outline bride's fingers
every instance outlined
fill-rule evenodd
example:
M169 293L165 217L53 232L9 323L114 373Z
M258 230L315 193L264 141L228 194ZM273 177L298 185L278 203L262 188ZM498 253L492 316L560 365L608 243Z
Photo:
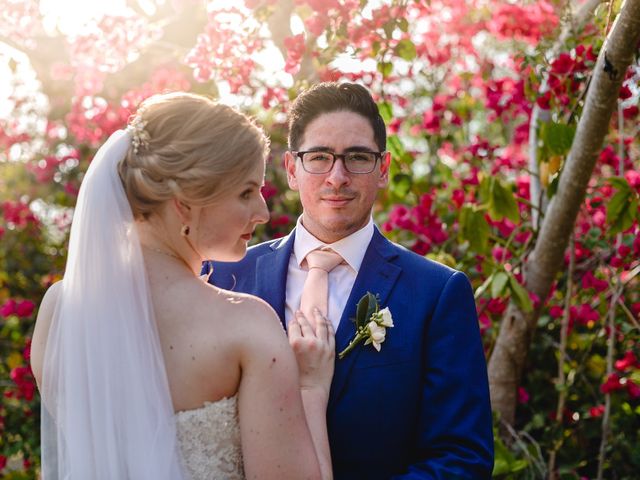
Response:
M328 330L327 332L328 324L328 320L322 314L319 309L315 308L313 311L315 323L315 329L316 337L321 340L324 341L328 339Z
M304 337L313 337L314 333L312 328L308 320L301 311L296 311L296 319L300 326L302 335Z
M302 333L300 324L295 317L289 321L287 328L287 334L290 342L297 339L302 337Z
M331 322L327 320L327 335L329 347L330 351L333 352L335 351L335 334L333 326Z
M315 334L317 338L323 341L326 339L326 320L323 316L318 309L314 309Z

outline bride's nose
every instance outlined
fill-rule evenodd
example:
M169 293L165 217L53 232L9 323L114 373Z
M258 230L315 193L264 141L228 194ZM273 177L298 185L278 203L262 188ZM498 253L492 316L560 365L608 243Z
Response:
M259 197L253 217L253 221L258 224L263 224L268 222L270 215L264 197L260 193Z

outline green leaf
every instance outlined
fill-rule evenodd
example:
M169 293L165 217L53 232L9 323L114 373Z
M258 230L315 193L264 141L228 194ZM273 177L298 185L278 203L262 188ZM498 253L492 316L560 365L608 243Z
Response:
M623 188L617 191L613 196L607 206L606 220L611 226L611 233L614 234L629 229L633 224L636 218L640 216L638 212L638 197L635 192L630 189Z
M380 114L382 117L385 123L390 123L393 118L393 105L388 102L383 102L378 105L378 106Z
M511 471L512 473L520 471L525 469L529 466L527 460L522 459L518 459L520 460L517 460L511 464Z
M382 76L386 78L386 77L390 76L393 70L393 64L389 62L378 62L377 66L377 70L382 74Z
M378 309L377 300L375 296L368 291L367 294L362 297L358 303L356 313L356 317L355 321L358 328L364 327L368 322L372 314Z
M413 183L413 176L403 173L398 173L393 176L391 181L390 188L394 195L400 198L404 198L411 190Z
M460 222L459 237L463 240L468 241L471 249L479 253L484 253L488 251L488 244L490 229L485 217L485 213L484 209L477 208L475 205L465 204L462 208L459 215L459 224Z
M401 31L406 33L408 31L409 25L408 21L405 17L401 17L398 21L398 27L399 27Z
M501 271L495 274L491 284L491 297L495 298L499 297L503 292L506 285L509 280L509 276L505 272Z
M394 135L390 135L387 140L387 146L389 151L394 158L398 159L402 158L407 154L398 136Z
M500 180L492 177L490 181L489 214L493 220L499 221L506 217L514 223L518 223L520 219L520 214L516 200L512 190L504 185Z
M395 49L395 53L400 57L407 61L411 61L415 59L417 54L416 48L414 44L411 40L407 39L403 39L396 45Z
M493 278L493 274L491 274L474 292L474 299L476 300L482 296L487 289L491 283Z
M522 309L525 313L529 313L533 311L533 305L531 300L526 290L516 279L513 275L509 274L509 288L513 296L513 299L517 306Z
M625 178L623 177L612 177L608 179L608 182L614 187L621 190L631 190L631 188L629 184Z
M377 56L379 52L381 47L381 43L377 40L372 42L371 47L373 55L373 56Z
M391 39L396 26L395 24L395 20L394 19L390 19L383 25L383 29L387 38Z
M540 137L548 151L553 155L564 155L568 153L571 147L575 133L576 128L572 125L568 125L554 122L547 122L542 125L540 133Z
M560 176L562 172L562 170L556 174L552 176L549 184L547 188L547 198L550 199L556 194L559 184Z

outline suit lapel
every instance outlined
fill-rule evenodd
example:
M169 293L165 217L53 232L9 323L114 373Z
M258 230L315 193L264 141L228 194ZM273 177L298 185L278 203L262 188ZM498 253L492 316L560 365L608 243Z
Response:
M275 310L284 326L285 311L286 284L289 261L294 243L295 235L295 229L286 237L281 240L270 245L272 251L258 258L256 265L256 295L268 302Z
M355 317L357 302L368 292L378 296L381 308L386 305L390 293L402 269L390 261L397 255L389 241L376 228L372 239L366 252L360 269L353 286L348 300L342 315L336 334L336 346L337 352L342 351L355 335L355 324L350 320ZM337 400L344 386L350 372L362 348L361 344L340 360L336 357L336 364L329 402L329 408Z

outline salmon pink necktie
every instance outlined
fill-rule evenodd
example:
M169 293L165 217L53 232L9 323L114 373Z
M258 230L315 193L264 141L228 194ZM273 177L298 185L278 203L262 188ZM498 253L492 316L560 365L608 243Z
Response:
M343 262L343 258L337 253L329 249L311 251L307 254L303 263L308 267L308 274L303 287L300 308L303 313L309 322L313 325L314 321L313 309L318 308L325 317L328 312L328 275L330 271Z

